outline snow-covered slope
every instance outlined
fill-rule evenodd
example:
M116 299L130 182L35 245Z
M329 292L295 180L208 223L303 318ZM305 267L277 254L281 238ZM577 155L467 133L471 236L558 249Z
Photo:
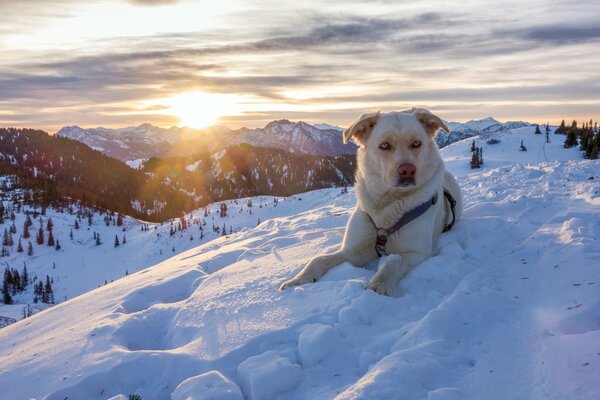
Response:
M600 397L599 314L600 161L581 160L580 151L561 148L563 136L552 136L549 144L530 127L498 134L500 144L484 145L484 167L479 170L468 169L470 140L448 146L443 152L450 170L457 174L467 202L463 220L440 239L438 253L414 270L401 282L403 297L383 297L364 289L376 266L366 269L341 264L318 282L282 292L276 290L280 282L296 273L314 255L335 250L340 245L345 225L355 203L354 195L331 189L306 194L294 204L311 205L292 214L264 221L257 227L203 244L168 260L0 330L0 385L4 398L107 399L117 395L139 394L144 399L329 399L596 399ZM522 139L529 152L517 152Z

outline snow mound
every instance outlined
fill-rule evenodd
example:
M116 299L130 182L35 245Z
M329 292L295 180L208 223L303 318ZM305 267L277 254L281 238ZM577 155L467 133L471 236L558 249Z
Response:
M298 350L303 366L311 366L316 364L337 348L336 346L340 338L334 329L330 326L319 324L313 324L305 327L301 333L298 340Z
M193 377L187 379L177 386L175 390L171 395L171 400L243 400L243 396L239 387L233 382L217 371L212 371Z
M281 357L275 351L268 351L259 355L250 357L238 366L238 373L242 382L245 394L252 400L266 400L271 399L276 395L286 391L295 386L301 380L301 367L297 364L292 363L289 359Z

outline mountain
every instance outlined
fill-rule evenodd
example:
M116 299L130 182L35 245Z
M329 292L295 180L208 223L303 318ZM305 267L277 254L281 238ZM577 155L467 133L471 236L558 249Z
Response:
M342 144L342 135L339 129L320 129L301 121L296 123L283 119L276 121L272 121L263 128L253 129L244 128L238 131L238 135L233 136L230 145L244 143L257 147L274 148L288 151L290 152L334 157L345 154L354 154L356 151L356 145L352 143Z
M154 157L169 157L186 156L207 150L217 151L230 146L246 144L256 147L271 148L310 155L329 156L336 156L355 153L357 147L353 144L343 144L340 131L335 128L320 129L303 122L294 123L287 120L271 121L264 128L242 128L235 131L219 126L198 130L174 127L165 129L146 124L135 127L116 129L99 128L87 129L76 127L63 127L55 135L80 141L105 154L123 161L129 161Z
M84 129L77 126L69 126L61 128L56 134L56 136L77 140L111 157L126 161L164 155L174 143L201 137L211 137L215 135L227 134L230 130L224 127L218 126L200 130L185 128L173 127L165 129L147 123L136 127L129 127L116 129L102 128L103 127Z
M139 126L116 129L100 128L83 129L79 127L63 127L55 135L80 141L105 154L126 162L135 168L139 167L140 161L153 157L183 157L208 151L215 152L231 146L246 144L256 147L279 149L294 153L333 157L356 153L355 143L342 144L342 128L324 123L311 125L301 121L295 122L283 119L271 122L262 128L242 128L235 130L220 126L216 126L200 130L174 127L166 129L147 124L143 124ZM514 121L502 123L490 117L479 120L471 120L465 123L448 122L451 133L440 131L436 139L440 148L461 140L486 132L500 132L530 125L526 122Z
M77 141L58 136L51 136L42 131L26 129L0 128L0 176L8 175L14 177L13 184L26 191L29 202L45 207L52 203L77 200L84 204L127 214L150 220L162 220L179 216L183 211L193 209L197 202L193 197L168 185L149 175L131 168L119 160L109 157Z
M145 399L227 398L232 399L386 399L390 398L447 399L562 399L574 397L587 400L600 398L597 344L600 339L597 287L600 280L598 238L600 195L600 160L583 160L579 149L563 149L563 136L552 136L549 144L529 126L497 134L497 145L473 138L485 150L483 169L470 170L470 139L441 149L449 170L457 175L466 203L464 218L449 232L442 235L437 254L409 273L402 283L403 297L382 297L364 289L378 263L360 269L344 262L316 283L281 292L276 289L281 282L297 273L313 256L337 249L355 204L353 190L323 189L258 207L255 198L253 212L273 211L257 227L247 226L228 236L206 242L142 271L127 276L0 330L0 386L6 399L36 398L59 399L124 399L133 394ZM182 244L199 225L192 226L162 242L155 233L166 234L161 225L118 249L105 249L112 270L127 268L133 257L120 263L122 251L144 257ZM230 203L228 223L250 218L244 201ZM55 271L40 260L56 279L77 274L77 266L57 263ZM518 151L521 140L529 147L527 152Z
M490 117L479 120L471 120L465 123L451 122L446 122L451 132L440 131L436 137L436 141L440 149L451 144L483 133L492 134L498 132L502 132L519 128L531 125L530 123L519 121L509 121L504 124Z

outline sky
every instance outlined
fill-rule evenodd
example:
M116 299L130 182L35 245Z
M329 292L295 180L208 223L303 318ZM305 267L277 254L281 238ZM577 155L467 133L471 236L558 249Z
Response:
M274 119L302 120L311 123L324 122L346 127L363 112L402 110L413 106L426 107L448 121L463 121L491 116L497 119L559 123L562 118L597 119L600 107L600 1L559 0L555 1L462 1L451 6L448 1L339 1L222 0L214 1L140 0L0 0L0 126L32 127L54 132L65 125L120 127L150 123L165 127L175 125L199 128L215 124L236 128L262 126Z

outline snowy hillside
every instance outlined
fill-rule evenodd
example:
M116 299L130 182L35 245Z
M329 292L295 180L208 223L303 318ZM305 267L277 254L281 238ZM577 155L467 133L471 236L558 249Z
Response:
M19 211L12 208L8 200L4 204L15 217L14 221L6 220L0 228L15 227L17 231L12 239L13 245L4 247L8 254L0 259L2 263L1 272L7 267L22 271L25 264L30 276L43 280L48 275L51 279L56 304L60 303L130 274L152 266L182 252L212 240L222 238L223 226L227 233L243 231L255 227L263 221L277 217L288 216L313 207L322 201L323 195L320 191L284 198L263 196L224 202L229 207L226 217L219 216L219 206L224 203L211 204L206 207L206 217L203 208L185 215L187 228L179 231L180 219L164 223L148 223L124 216L122 226L116 226L117 216L110 217L110 223L106 224L106 214L95 212L92 217L77 217L78 211L48 209L45 215L32 216L33 224L29 230L30 238L22 239L23 228L27 215L34 207L23 206ZM49 306L42 303L34 303L33 284L26 291L12 295L15 304L9 305L0 304L0 317L22 319L23 309L26 305L32 305L34 313ZM60 242L60 250L48 245L47 221L52 220L52 240ZM41 224L45 242L37 245L36 238ZM327 197L334 198L340 189L328 192ZM32 256L27 254L28 242L32 243ZM22 242L23 252L17 252L18 242ZM119 241L119 246L115 247L115 236ZM177 230L172 236L171 229ZM248 207L250 200L252 207Z
M143 399L431 399L600 399L600 331L599 318L600 252L600 161L581 160L581 151L561 148L564 137L551 135L551 143L544 143L544 135L533 135L533 126L495 134L501 143L490 145L477 138L477 145L483 148L484 168L470 170L470 139L442 149L449 169L457 175L465 196L465 218L441 238L437 255L420 265L401 282L402 297L383 297L364 289L376 266L366 270L343 263L317 282L281 292L276 287L301 269L314 255L335 250L341 241L346 223L355 203L353 192L345 195L334 189L313 192L277 206L288 210L258 226L207 243L0 330L0 386L2 399L109 399L118 395L138 394ZM521 139L529 151L518 152ZM128 260L117 268L128 268Z

